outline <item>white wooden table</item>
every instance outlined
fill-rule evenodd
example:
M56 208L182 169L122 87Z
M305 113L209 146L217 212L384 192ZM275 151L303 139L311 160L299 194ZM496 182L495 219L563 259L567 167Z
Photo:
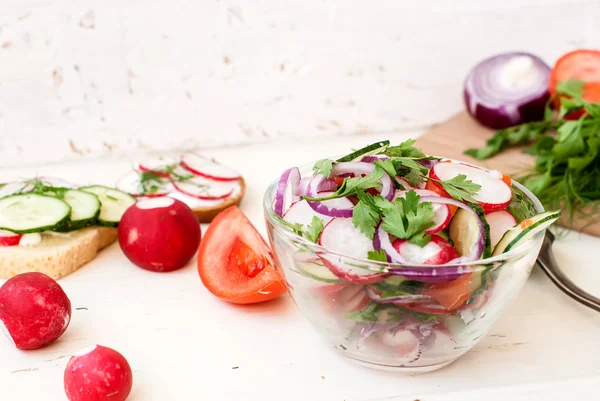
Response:
M117 349L127 357L134 371L134 386L130 401L247 400L375 401L380 400L462 401L469 400L598 400L600 378L600 315L576 303L564 295L536 268L523 290L490 331L473 350L445 369L419 376L401 376L376 372L351 364L323 343L287 296L273 302L244 307L227 304L215 298L202 286L195 268L195 259L184 269L168 274L150 273L129 264L116 243L83 269L59 281L73 302L74 314L69 329L56 343L42 350L24 352L14 349L6 339L0 337L0 400L15 401L27 400L64 401L62 375L69 355L90 344L97 343ZM304 164L314 159L384 138L373 136L356 136L345 139L301 140L214 150L209 154L243 171L249 189L241 207L261 232L265 233L261 202L264 190L280 171L292 164ZM36 174L53 175L80 183L90 182L112 184L129 165L125 158L2 170L2 179ZM556 243L556 257L585 288L600 294L599 239L572 234ZM409 137L397 134L385 137L395 142Z

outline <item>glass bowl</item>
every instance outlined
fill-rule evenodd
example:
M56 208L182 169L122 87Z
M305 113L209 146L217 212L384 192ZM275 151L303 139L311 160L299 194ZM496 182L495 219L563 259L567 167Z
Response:
M299 309L325 341L345 356L370 368L418 373L436 370L451 363L468 351L484 337L503 311L523 286L530 274L541 247L545 232L539 232L529 241L501 255L458 266L440 265L402 265L354 258L333 252L298 235L273 212L273 205L277 180L267 188L263 204L269 239L274 252L275 263L285 278L290 295ZM359 284L342 281L326 267L330 262L372 274L368 284ZM520 184L513 181L512 186L539 213L545 211L537 198ZM456 274L450 282L442 269L453 269ZM454 298L466 296L455 288L469 288L467 301ZM300 168L303 176L311 176L311 165ZM386 291L395 297L387 299Z

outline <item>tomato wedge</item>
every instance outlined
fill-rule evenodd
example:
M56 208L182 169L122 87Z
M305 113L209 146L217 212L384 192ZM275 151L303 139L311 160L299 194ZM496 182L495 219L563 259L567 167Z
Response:
M202 283L215 296L229 302L239 304L247 304L267 301L278 297L286 292L285 282L281 274L274 266L271 250L252 224L237 206L232 206L215 217L202 239L198 253L198 270Z
M469 299L471 288L472 273L468 273L457 279L449 282L435 283L428 289L426 290L426 294L435 299L438 303L449 311L456 309L465 304L465 302Z
M556 63L551 72L549 82L549 89L552 96L556 91L556 87L559 82L565 82L572 78L580 80L585 82L582 98L590 102L600 102L600 51L594 50L580 49L568 53L562 56ZM569 118L578 118L583 114L583 110L569 114ZM559 99L556 104L558 107Z

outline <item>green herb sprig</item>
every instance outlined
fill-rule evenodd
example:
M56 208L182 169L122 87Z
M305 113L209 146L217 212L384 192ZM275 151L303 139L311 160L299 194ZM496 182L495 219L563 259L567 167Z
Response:
M498 131L487 142L485 147L478 149L469 149L465 153L479 160L487 159L508 148L527 144L531 145L523 152L535 156L535 166L519 174L515 178L522 183L537 196L546 209L563 209L570 223L576 217L589 218L589 224L599 220L600 202L600 103L590 102L583 99L584 82L572 79L558 84L556 92L547 105L544 121L526 123ZM557 112L553 112L551 106L556 103L560 105Z

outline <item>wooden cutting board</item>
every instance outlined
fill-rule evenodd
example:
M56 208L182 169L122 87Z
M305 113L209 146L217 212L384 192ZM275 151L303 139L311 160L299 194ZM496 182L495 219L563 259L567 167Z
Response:
M522 148L512 148L504 151L494 157L484 161L479 161L463 153L467 148L478 148L484 146L487 140L493 135L494 131L483 127L466 113L462 112L445 122L435 126L429 131L418 139L416 145L426 153L461 160L492 169L498 170L511 175L522 172L534 165L534 157L522 153ZM592 235L600 236L600 222L593 224L584 219L575 220L570 226L564 219L558 223L562 226L585 232Z

